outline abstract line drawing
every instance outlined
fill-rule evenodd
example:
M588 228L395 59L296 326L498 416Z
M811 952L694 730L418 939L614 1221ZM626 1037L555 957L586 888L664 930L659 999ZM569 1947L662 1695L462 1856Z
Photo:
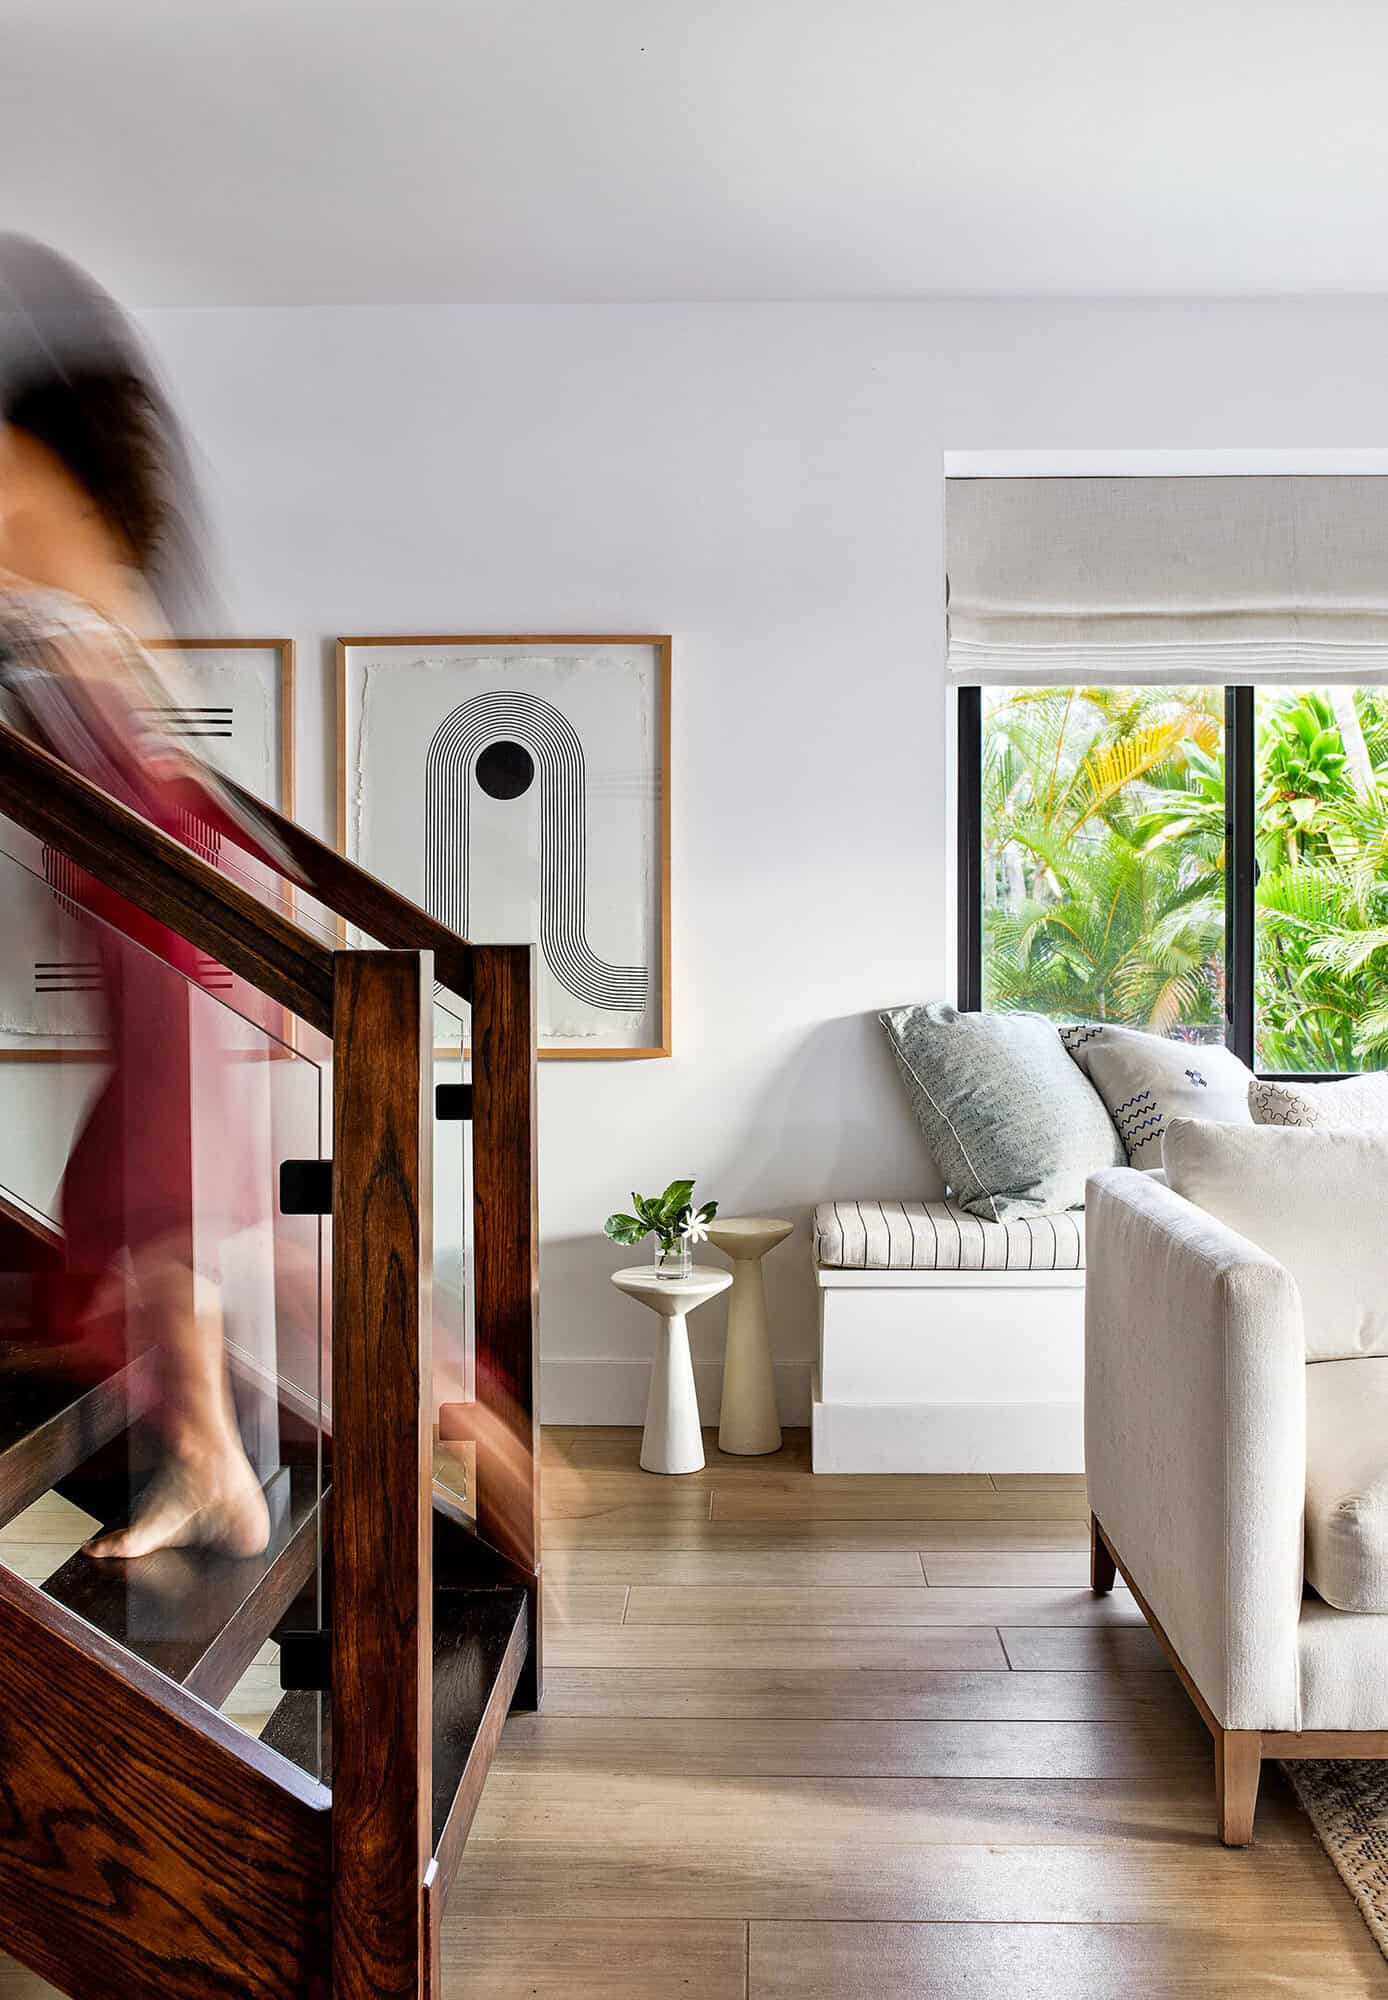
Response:
M170 734L185 738L210 737L229 739L233 737L234 711L232 707L207 705L191 707L162 704L156 708L141 712L159 716L163 727Z
M650 994L649 967L612 965L597 956L588 941L587 782L583 743L572 723L552 704L528 692L510 689L482 693L456 707L435 732L426 754L424 814L425 906L463 938L469 935L472 793L481 762L486 793L498 799L518 797L537 783L540 848L538 903L540 949L555 978L577 999L600 1009L636 1013L646 1008Z
M100 960L74 960L34 961L35 991L39 993L84 992L99 992L103 989Z
M339 845L344 853L473 942L530 946L534 963L534 1004L542 1059L663 1058L671 1053L671 638L647 634L527 634L342 636L337 645ZM439 1035L447 1050L469 1048L469 1010L462 996L444 997Z

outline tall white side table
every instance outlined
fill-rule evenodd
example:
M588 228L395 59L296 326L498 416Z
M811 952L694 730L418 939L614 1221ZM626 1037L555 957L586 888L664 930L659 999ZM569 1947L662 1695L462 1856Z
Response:
M764 1217L718 1217L709 1229L709 1241L733 1261L733 1287L729 1306L718 1447L728 1454L759 1455L779 1451L782 1442L767 1321L762 1263L765 1254L792 1233L794 1225L787 1220Z
M640 1460L641 1468L654 1473L679 1474L701 1470L705 1462L687 1327L687 1314L734 1283L731 1273L716 1267L696 1265L685 1278L661 1278L651 1266L627 1267L611 1274L614 1286L651 1308L662 1321L652 1372Z

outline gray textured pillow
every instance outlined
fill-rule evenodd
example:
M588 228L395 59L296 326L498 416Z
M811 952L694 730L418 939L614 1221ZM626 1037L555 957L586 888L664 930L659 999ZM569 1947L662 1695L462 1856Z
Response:
M1327 1129L1388 1130L1388 1072L1376 1072L1325 1083L1292 1083L1254 1078L1248 1086L1248 1107L1255 1125Z
M1168 1121L1176 1116L1220 1123L1250 1124L1248 1095L1251 1073L1241 1060L1221 1046L1194 1044L1111 1024L1083 1024L1060 1028L1060 1039L1079 1068L1088 1076L1107 1107L1132 1166L1143 1170L1162 1167L1162 1138Z
M913 1110L956 1203L969 1213L999 1221L1082 1206L1087 1175L1101 1168L1123 1163L1123 1149L1099 1097L1069 1059L1052 1022L1028 1013L961 1013L945 1002L888 1009L880 1015L903 1073Z

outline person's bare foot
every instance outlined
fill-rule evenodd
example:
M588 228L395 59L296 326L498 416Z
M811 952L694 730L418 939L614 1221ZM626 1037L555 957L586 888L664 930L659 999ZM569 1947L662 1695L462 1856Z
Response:
M201 1547L234 1557L250 1557L264 1552L270 1537L270 1519L265 1496L248 1461L238 1449L234 1454L171 1461L156 1477L145 1495L135 1520L127 1528L99 1534L85 1545L85 1553L97 1559L134 1559L163 1549Z

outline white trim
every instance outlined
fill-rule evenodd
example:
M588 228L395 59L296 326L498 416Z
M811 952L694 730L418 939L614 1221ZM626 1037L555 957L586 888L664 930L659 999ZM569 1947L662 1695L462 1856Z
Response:
M826 1404L816 1397L811 1408L812 1464L815 1474L920 1474L993 1472L1078 1473L1083 1470L1083 1406L1079 1403L1040 1405L971 1404Z
M549 1424L642 1426L645 1419L652 1368L651 1361L640 1357L594 1357L542 1359L542 1421ZM809 1362L782 1360L774 1364L781 1423L804 1427L810 1421ZM701 1422L706 1426L718 1424L722 1382L722 1362L695 1360L693 1365Z
M938 1288L955 1291L977 1285L988 1290L1017 1288L1021 1289L1058 1288L1084 1291L1085 1270L988 1270L962 1269L899 1270L825 1266L816 1264L814 1268L815 1282L823 1290L930 1290Z

